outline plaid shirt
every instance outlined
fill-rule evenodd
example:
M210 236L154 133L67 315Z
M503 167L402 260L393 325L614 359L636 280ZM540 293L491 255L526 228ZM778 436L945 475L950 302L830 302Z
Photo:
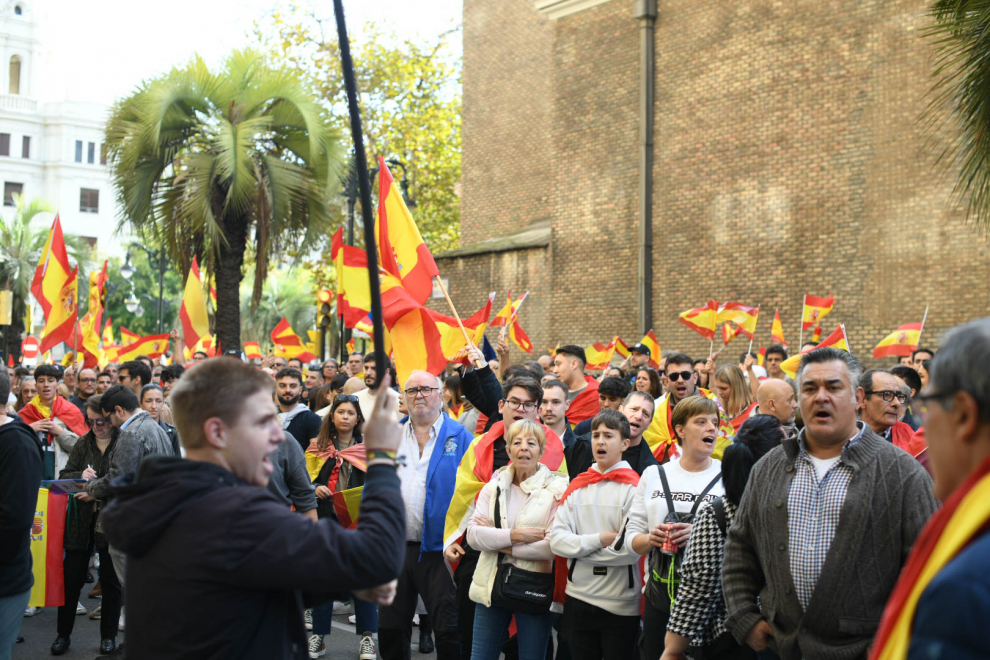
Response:
M787 504L790 557L790 568L797 596L802 608L807 609L838 524L841 511L853 473L853 468L840 457L819 482L816 469L805 447L804 429L798 437L799 451L795 465L795 475L789 487ZM857 422L858 432L843 447L842 452L857 443L865 428L864 422Z

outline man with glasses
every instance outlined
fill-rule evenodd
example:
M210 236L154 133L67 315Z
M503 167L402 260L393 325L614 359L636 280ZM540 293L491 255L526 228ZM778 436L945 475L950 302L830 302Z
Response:
M907 424L899 419L902 407L906 405L908 397L897 378L889 371L882 369L871 369L864 372L859 381L859 387L863 390L864 398L859 411L860 418L878 435L914 456L918 455L924 448L923 441L914 440L914 430Z
M692 358L682 353L674 352L667 356L664 368L665 386L666 392L656 403L656 407L651 424L643 436L661 465L677 455L676 439L670 422L672 410L681 400L696 394L718 401L716 396L710 391L697 387L697 374L694 370ZM734 435L734 429L724 410L719 408L719 432L712 458L720 460L726 446L731 445L731 439Z
M69 401L73 404L85 415L86 405L86 401L96 393L97 375L93 369L85 368L80 371L76 380L76 384L75 393L70 397Z
M442 412L441 383L438 377L423 371L413 371L405 384L404 393L409 416L403 425L402 438L396 457L403 500L405 505L406 554L394 602L379 609L379 630L380 654L383 660L408 660L411 656L411 628L418 596L422 596L434 629L438 660L457 660L461 657L454 586L450 579L443 555L444 522L455 488L455 476L462 458L473 440L465 428Z

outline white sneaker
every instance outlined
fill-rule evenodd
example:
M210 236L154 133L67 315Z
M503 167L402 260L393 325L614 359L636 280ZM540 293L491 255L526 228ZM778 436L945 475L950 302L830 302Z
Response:
M349 602L335 602L333 608L333 614L336 615L349 614L354 613L353 604Z
M412 622L413 627L414 626L419 626L420 622L418 614L414 614Z
M99 554L97 553L92 555L89 562L89 567L93 569L99 569Z
M368 632L364 632L359 647L359 660L376 660L376 648L372 637L372 633Z
M118 628L119 631L125 631L125 609L122 605L119 619Z
M356 615L350 615L348 618L349 623L353 625L356 625Z
M80 603L82 602L78 602L77 605L76 611L76 615L86 615L87 611L85 607Z
M304 612L304 619L305 629L310 631L313 629L313 625L312 610L307 608Z
M326 648L323 639L323 635L310 635L308 651L309 658L314 659L321 657L326 653Z
M31 606L26 608L24 615L26 617L31 617L35 616L38 612L39 608L35 606Z

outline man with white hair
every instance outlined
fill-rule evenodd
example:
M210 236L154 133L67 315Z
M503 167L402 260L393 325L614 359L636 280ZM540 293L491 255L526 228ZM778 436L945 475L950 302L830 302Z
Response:
M465 428L442 412L441 383L438 377L423 371L413 371L405 384L404 393L409 416L403 422L402 441L396 456L403 500L406 508L406 555L394 603L379 610L379 630L380 654L383 660L408 660L411 656L411 625L417 602L417 596L422 596L435 631L437 660L456 660L460 658L454 586L443 559L443 537L445 517L453 495L457 469L473 438Z

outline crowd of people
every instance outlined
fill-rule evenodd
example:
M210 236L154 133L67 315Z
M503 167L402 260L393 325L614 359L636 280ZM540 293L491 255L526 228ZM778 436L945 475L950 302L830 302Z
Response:
M318 658L325 655L334 612L353 612L359 659L408 660L417 621L420 650L444 660L549 659L990 658L985 622L990 619L990 582L982 565L990 554L990 504L965 497L990 470L990 318L950 330L936 352L922 347L890 367L867 369L849 352L805 345L796 379L780 370L789 350L771 345L761 366L756 354L698 359L674 350L657 356L638 343L624 361L592 375L581 346L561 345L554 354L514 363L503 338L492 361L470 346L467 364L452 365L441 377L416 370L400 385L388 360L371 353L306 365L272 355L252 365L235 353L165 366L145 358L96 370L43 365L0 372L0 397L7 397L0 433L0 657L8 658L23 616L31 616L29 535L40 480L81 479L85 487L70 498L64 536L64 605L59 606L52 655L66 653L87 582L96 581L88 597L99 597L100 655L136 658ZM948 555L932 550L963 513L977 519ZM339 503L356 492L361 502L356 522ZM938 574L914 566L943 557Z

